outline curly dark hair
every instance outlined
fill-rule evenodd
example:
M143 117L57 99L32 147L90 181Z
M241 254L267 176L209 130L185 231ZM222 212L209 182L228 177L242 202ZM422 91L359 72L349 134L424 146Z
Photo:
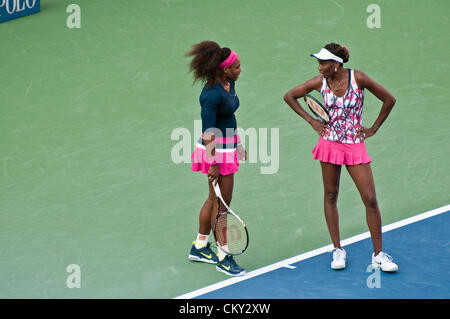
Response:
M194 83L198 81L205 82L210 86L214 84L223 71L219 66L231 53L230 49L225 47L221 48L215 41L204 41L193 45L190 51L185 54L187 56L193 56L193 58L189 65L190 72L194 72Z
M347 47L340 45L336 43L333 42L328 44L324 47L326 49L335 55L343 59L343 63L344 63L348 62L350 55Z

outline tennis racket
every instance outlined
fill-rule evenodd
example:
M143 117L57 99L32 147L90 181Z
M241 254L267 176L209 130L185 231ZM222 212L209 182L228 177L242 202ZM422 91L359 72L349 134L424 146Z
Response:
M313 114L321 121L326 124L330 121L330 115L328 111L316 98L309 94L304 94L304 99Z
M249 242L249 238L247 228L245 224L239 216L234 212L231 209L225 202L221 194L219 184L217 183L214 188L218 201L222 202L227 211L217 214L214 225L213 232L217 245L226 253L230 255L238 255L243 253L247 249Z

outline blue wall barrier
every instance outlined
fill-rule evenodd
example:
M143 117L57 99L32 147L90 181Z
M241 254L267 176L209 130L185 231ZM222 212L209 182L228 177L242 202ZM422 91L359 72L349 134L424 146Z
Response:
M17 18L40 12L40 0L0 0L0 23Z

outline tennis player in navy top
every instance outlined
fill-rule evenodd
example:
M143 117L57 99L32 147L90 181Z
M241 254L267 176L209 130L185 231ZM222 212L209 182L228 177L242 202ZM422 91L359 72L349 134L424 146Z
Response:
M216 269L231 276L237 276L245 274L245 270L236 263L232 256L225 253L218 246L218 255L211 250L208 238L218 212L224 212L226 208L219 204L212 184L219 183L222 195L226 203L230 206L234 183L234 173L238 171L239 160L246 160L246 153L243 149L236 131L237 126L235 113L239 106L239 100L235 90L235 82L241 73L240 60L237 54L232 50L226 47L222 48L214 41L204 41L194 45L186 55L194 58L190 63L190 69L194 74L194 82L199 81L205 83L200 96L202 127L202 136L196 144L192 157L192 170L200 172L208 176L209 194L200 211L199 220L199 228L196 240L194 241L189 254L189 259L208 263L216 264Z

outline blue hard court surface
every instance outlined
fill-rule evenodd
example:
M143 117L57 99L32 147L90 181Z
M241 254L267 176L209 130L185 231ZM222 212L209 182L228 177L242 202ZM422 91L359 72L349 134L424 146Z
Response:
M289 299L314 298L387 298L394 299L401 298L410 299L421 298L432 299L450 298L450 211L383 233L383 250L394 257L394 262L399 265L399 270L394 273L386 273L369 269L372 250L372 246L370 238L345 246L347 253L347 265L346 269L338 271L330 269L331 253L324 253L308 259L292 264L296 269L282 268L257 276L200 296L198 298L257 298ZM371 288L376 283L380 286ZM367 284L368 278L372 285Z

